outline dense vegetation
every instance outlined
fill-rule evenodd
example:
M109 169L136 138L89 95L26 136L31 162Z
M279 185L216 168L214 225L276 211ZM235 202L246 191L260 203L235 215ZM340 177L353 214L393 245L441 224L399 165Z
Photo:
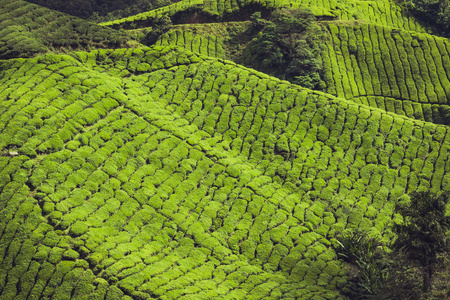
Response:
M448 63L450 46L447 39L426 34L420 34L367 24L352 26L331 23L329 27L331 37L323 54L324 68L324 79L327 84L327 92L360 103L414 118L442 124L450 124L450 110L449 103L450 87Z
M450 41L426 32L430 29L389 0L371 1L190 1L186 0L127 18L98 25L17 0L0 0L0 30L7 45L25 45L30 39L40 41L45 48L33 52L19 46L4 53L0 65L0 299L340 299L347 295L381 296L389 271L393 283L407 287L407 281L421 287L422 278L396 276L404 265L414 275L413 263L394 266L383 260L395 249L403 251L411 238L400 229L412 224L398 203L415 203L414 193L428 191L441 194L450 191L450 146L449 115ZM91 28L95 35L79 35L88 44L54 44L34 13L63 18L51 32L61 32L70 37L70 23ZM262 60L278 58L290 72L285 73L271 65L274 77L236 63L253 49ZM22 35L5 34L20 25ZM105 37L96 44L93 38L104 31ZM107 35L123 37L117 44ZM296 30L303 19L304 30ZM304 57L300 50L311 52ZM444 278L433 272L433 278Z
M395 209L403 216L403 223L394 225L394 231L398 236L393 245L393 248L404 255L407 260L411 260L418 263L421 268L423 279L423 291L426 293L431 291L433 287L433 279L439 259L440 255L448 253L450 249L450 240L447 233L450 229L450 216L446 215L446 206L449 201L449 193L443 193L438 196L433 196L429 191L415 193L411 195L411 202L407 205L400 205Z
M405 9L409 12L423 22L430 24L434 27L434 30L440 34L448 37L448 31L450 27L450 2L447 0L402 0L398 1L405 7Z
M89 23L83 20L47 9L24 1L8 0L0 0L0 59L16 57L28 57L51 50L66 50L100 48L114 48L125 47L127 41L131 40L126 34L114 30Z
M448 288L449 278L448 274L450 241L448 234L450 227L450 217L446 212L446 207L449 203L450 197L449 193L434 194L429 191L411 193L409 202L400 201L397 205L395 211L403 218L402 222L394 223L393 230L397 236L389 248L376 237L369 237L367 233L359 230L339 235L336 250L338 256L353 267L352 278L342 290L351 299L365 299L369 298L384 299L443 299L448 297ZM422 284L417 283L421 280L416 277L422 277Z
M94 21L109 19L108 22L112 19L125 17L171 4L170 0L88 0L30 0L27 2L31 2L58 11L85 19L91 18Z
M321 78L320 73L322 69L322 63L320 59L320 50L322 42L326 37L321 30L312 12L307 9L284 9L273 11L269 22L261 18L261 13L252 14L254 30L261 30L247 48L242 59L237 59L238 62L256 69L263 72L305 87L319 90L321 87Z

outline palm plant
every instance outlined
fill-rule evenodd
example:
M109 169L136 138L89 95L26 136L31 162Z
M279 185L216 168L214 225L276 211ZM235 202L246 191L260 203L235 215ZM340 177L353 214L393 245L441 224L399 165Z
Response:
M450 241L447 233L450 229L450 216L445 216L446 208L449 198L449 193L443 193L438 196L428 192L416 192L411 195L411 202L407 205L398 205L395 211L403 216L403 224L395 224L393 230L398 236L393 245L393 249L405 255L406 258L419 263L422 269L423 283L423 292L429 292L432 288L432 278L439 255L450 250Z
M347 289L344 293L352 299L388 299L389 295L388 290L385 289L387 281L389 278L389 270L388 265L385 260L385 253L383 245L380 240L376 238L368 237L366 232L360 231L356 231L341 235L337 239L337 243L336 252L339 258L352 265L356 272Z

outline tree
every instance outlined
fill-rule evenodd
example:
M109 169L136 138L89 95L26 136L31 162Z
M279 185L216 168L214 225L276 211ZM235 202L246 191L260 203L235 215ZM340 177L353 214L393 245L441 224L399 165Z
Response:
M433 26L438 30L440 34L448 37L448 30L450 27L450 0L400 0L405 9L419 19Z
M164 16L157 17L153 22L153 24L150 32L148 32L144 39L143 44L147 45L149 46L155 44L158 39L161 36L165 33L169 31L172 25L171 19L167 16L163 15Z
M449 200L449 193L443 193L438 196L428 192L417 192L410 195L410 203L406 205L397 205L395 211L403 216L403 223L399 224L394 224L393 231L397 234L397 238L392 245L394 250L404 254L407 259L418 262L422 269L423 287L423 292L429 292L432 288L432 279L438 259L439 254L447 252L450 248L450 240L447 233L450 229L450 216L445 216L446 206Z
M337 237L337 244L335 248L338 257L349 264L348 273L350 279L347 285L342 288L342 294L352 299L390 299L389 289L385 289L390 278L389 267L387 259L387 255L384 244L377 238L368 236L366 232L357 230L341 235Z
M298 9L283 9L275 10L272 14L269 21L262 19L260 13L256 13L251 16L253 30L262 30L253 40L244 54L243 61L239 62L269 74L312 89L323 89L320 74L322 70L322 62L320 56L320 45L325 36L314 15L308 8L300 8Z

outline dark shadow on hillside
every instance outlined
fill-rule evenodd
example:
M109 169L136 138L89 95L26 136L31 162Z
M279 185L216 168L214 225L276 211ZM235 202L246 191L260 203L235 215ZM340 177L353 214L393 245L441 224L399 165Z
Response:
M176 13L170 17L173 25L188 24L198 24L211 23L226 22L249 21L252 14L257 11L260 11L263 18L267 18L271 16L272 10L265 7L259 4L253 4L240 8L239 11L231 13L224 13L222 16L205 11L202 7L192 7ZM149 18L145 20L136 20L132 22L111 25L111 28L118 29L124 29L126 30L147 27L152 27L154 24L155 18Z
M27 2L33 3L50 9L64 13L81 18L87 19L96 15L100 16L116 18L121 18L137 14L171 4L170 0L27 0Z
M244 7L240 8L238 12L230 13L224 13L224 16L215 15L206 11L195 9L192 11L187 10L185 11L181 11L177 13L171 17L173 24L186 24L207 23L224 22L228 22L249 21L251 16L254 12L259 11L264 18L268 18L271 14L272 10L259 4L252 4Z

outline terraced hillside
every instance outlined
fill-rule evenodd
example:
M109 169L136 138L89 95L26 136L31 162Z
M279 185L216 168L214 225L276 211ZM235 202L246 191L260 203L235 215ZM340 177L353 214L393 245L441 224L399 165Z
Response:
M57 12L25 1L15 0L0 0L0 59L19 57L30 57L39 53L44 53L50 50L67 51L78 49L101 48L117 48L127 46L126 42L131 40L126 34L90 23L84 20Z
M196 53L212 57L224 59L228 58L232 55L227 52L226 40L229 35L228 27L241 27L240 24L235 24L231 23L227 24L219 23L214 23L210 24L197 26L197 24L188 26L183 25L175 27L159 38L155 44L158 46L177 46Z
M448 128L410 119L300 88L239 66L171 48L83 52L62 56L50 55L27 60L11 60L2 62L2 125L1 146L6 156L1 157L2 167L2 271L1 284L3 297L52 297L59 299L83 297L90 294L177 299L226 297L249 298L334 298L336 286L343 283L343 269L330 246L333 239L342 229L356 227L383 233L391 221L393 205L398 197L417 189L449 190L448 162L449 138ZM18 89L22 77L32 84ZM21 155L8 157L15 150Z
M449 77L450 73L449 54L450 44L447 39L427 34L413 32L368 24L352 26L331 23L328 27L331 35L322 56L324 61L324 76L328 86L327 92L354 101L410 117L437 123L450 124L450 86Z
M450 134L447 120L448 42L430 34L412 18L402 14L399 7L387 1L322 2L313 7L329 36L322 53L326 93L303 88L226 60L232 57L228 33L246 28L241 23L179 25L161 37L156 46L57 53L0 60L0 299L340 299L339 289L348 282L345 265L337 258L334 247L336 237L347 230L362 229L387 241L394 237L389 227L402 219L392 213L397 201L408 199L408 192L428 190L435 192L450 190ZM116 21L109 25L137 27L151 25L152 16L167 14L186 22L216 20L247 16L256 7L297 6L305 2L235 2L182 2L129 19ZM225 35L205 36L208 29ZM0 32L9 26L6 19L0 23ZM9 1L10 9L22 1Z
M449 63L450 59L448 51L450 45L447 39L426 33L426 29L405 16L381 13L389 10L373 10L372 19L352 20L349 16L342 20L338 17L333 21L322 21L321 25L329 38L324 41L321 57L323 64L323 78L327 93L360 103L417 119L440 124L450 124L450 108L447 102L450 96L449 71ZM235 27L234 31L249 31L249 22L235 22L230 23L200 24L193 26L176 26L158 40L157 45L176 45L193 52L237 61L242 61L229 51L230 45L237 42L229 36L230 24ZM206 34L207 30L214 32L214 36ZM375 5L370 1L359 1L363 3ZM376 1L377 5L381 5L382 1Z
M175 24L186 23L204 23L222 21L248 20L251 13L255 11L262 11L267 13L276 8L289 8L308 7L315 13L317 17L325 19L358 20L367 20L375 24L400 28L417 31L425 31L424 27L418 23L415 19L404 14L399 6L388 0L374 1L370 1L348 0L344 1L334 0L328 1L296 0L280 1L272 0L268 1L250 0L237 1L227 0L212 1L208 0L185 0L147 12L123 19L102 23L102 25L109 26L116 28L121 27L125 29L136 27L151 26L154 19L164 15L171 17Z

